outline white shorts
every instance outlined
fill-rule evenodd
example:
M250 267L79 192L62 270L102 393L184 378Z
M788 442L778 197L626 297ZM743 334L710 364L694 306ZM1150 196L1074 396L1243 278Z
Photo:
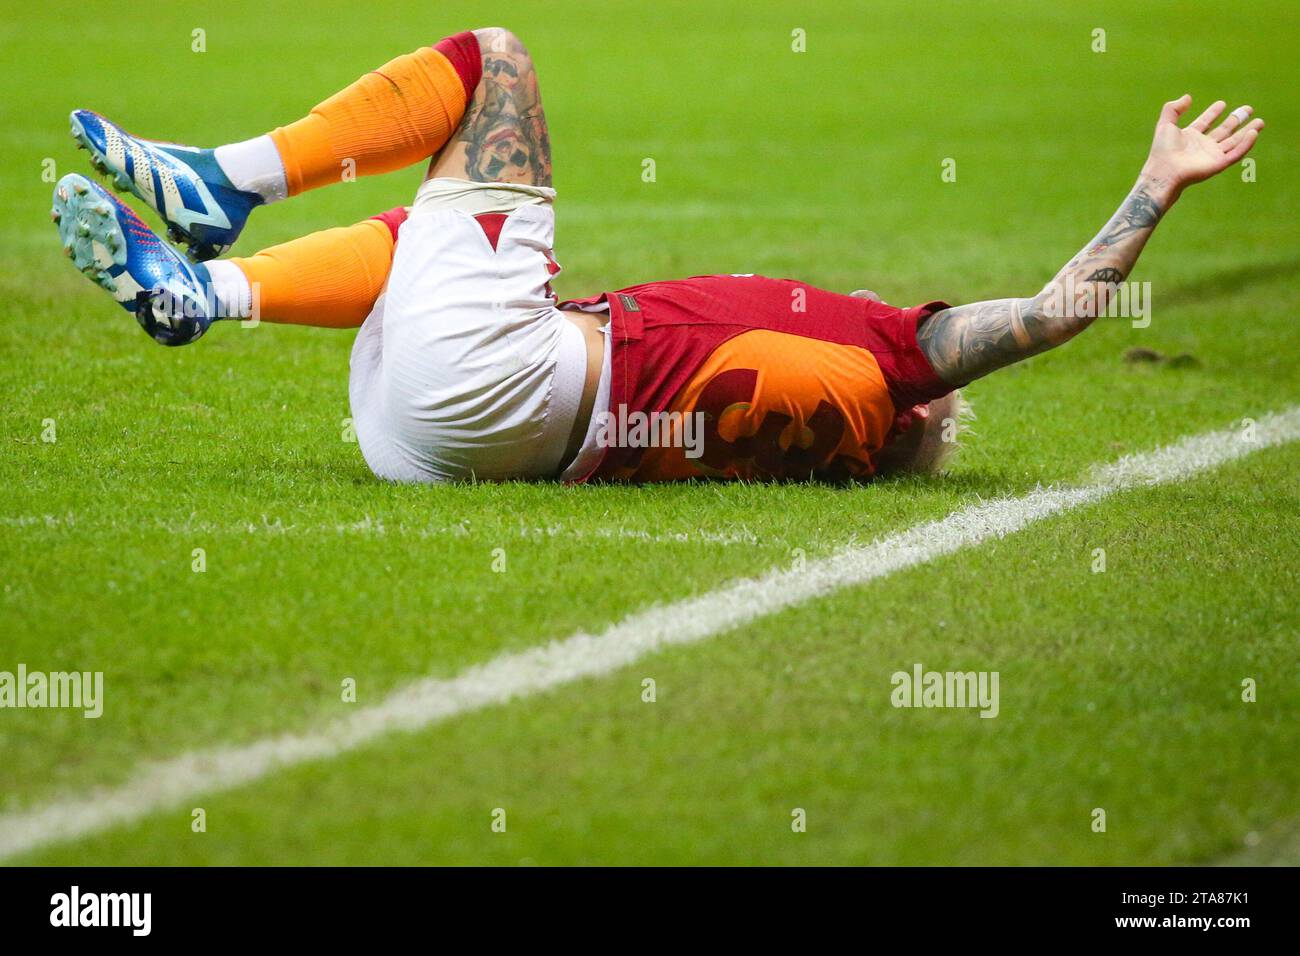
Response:
M554 221L552 189L436 179L422 185L408 219L401 225L387 288L360 329L352 350L349 392L355 430L363 456L376 476L392 481L425 482L472 479L555 478L567 463L562 459L582 399L588 354L582 332L557 309L548 284L552 277ZM508 212L495 250L473 214Z

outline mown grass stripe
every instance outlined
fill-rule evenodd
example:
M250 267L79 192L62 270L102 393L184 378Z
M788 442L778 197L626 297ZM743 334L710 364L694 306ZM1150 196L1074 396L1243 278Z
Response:
M863 546L851 546L797 568L775 568L758 577L741 579L697 596L644 609L595 634L579 633L521 652L505 654L450 678L422 679L317 730L269 738L246 745L208 749L141 766L125 783L0 816L0 858L131 822L195 796L232 789L296 764L335 757L392 733L417 730L449 718L614 671L662 648L697 642L790 607L930 561L993 538L1012 534L1041 519L1101 500L1123 490L1181 480L1258 451L1300 439L1300 405L1234 427L1190 437L1171 445L1096 468L1088 483L1072 487L1039 489L1023 496L980 503Z

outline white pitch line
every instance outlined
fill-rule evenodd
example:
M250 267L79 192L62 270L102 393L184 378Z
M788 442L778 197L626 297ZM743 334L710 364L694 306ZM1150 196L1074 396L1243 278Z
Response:
M1262 417L1249 430L1245 425L1200 435L1096 469L1090 482L1078 487L1040 489L1023 496L979 504L862 546L851 546L797 569L775 568L757 578L741 579L701 595L637 612L596 634L580 633L525 651L505 654L450 678L424 678L317 730L265 739L246 745L215 748L143 765L122 785L0 816L0 858L129 823L201 795L228 790L306 761L332 758L394 732L418 730L443 720L616 670L665 647L697 642L791 607L1019 531L1031 523L1098 501L1123 490L1181 480L1265 448L1300 440L1300 405Z

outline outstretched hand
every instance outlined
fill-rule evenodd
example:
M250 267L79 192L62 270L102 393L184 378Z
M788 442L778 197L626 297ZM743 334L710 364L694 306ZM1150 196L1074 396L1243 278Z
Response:
M1264 123L1261 119L1248 119L1252 111L1251 106L1243 106L1235 110L1214 129L1209 129L1227 106L1223 100L1216 101L1186 127L1179 127L1178 121L1191 104L1191 94L1185 94L1178 99L1164 104L1156 125L1152 146L1144 172L1167 183L1176 190L1210 178L1244 157L1253 146Z

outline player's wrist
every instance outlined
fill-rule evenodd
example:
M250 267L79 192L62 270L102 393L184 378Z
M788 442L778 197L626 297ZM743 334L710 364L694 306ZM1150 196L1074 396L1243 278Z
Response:
M1176 174L1155 160L1148 160L1138 178L1135 189L1141 188L1147 195L1160 204L1162 210L1166 210L1176 202L1186 185Z

